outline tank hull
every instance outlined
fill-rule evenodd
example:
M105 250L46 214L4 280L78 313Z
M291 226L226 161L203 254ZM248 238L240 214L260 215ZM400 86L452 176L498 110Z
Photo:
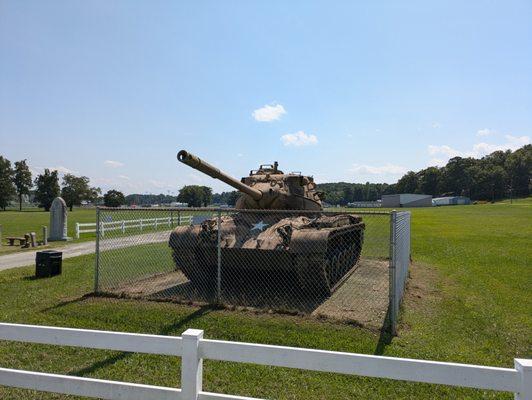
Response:
M219 272L223 281L234 280L240 285L277 277L291 277L298 289L313 295L329 295L356 268L362 248L365 226L360 217L355 215L339 215L327 216L322 213L296 215L244 212L237 212L220 218L221 231L219 233L217 218L205 220L200 224L177 228L171 235L169 244L173 251L173 256L176 267L197 287L210 290L217 284ZM218 272L218 257L220 257L222 269ZM220 254L218 250L218 238L220 238Z

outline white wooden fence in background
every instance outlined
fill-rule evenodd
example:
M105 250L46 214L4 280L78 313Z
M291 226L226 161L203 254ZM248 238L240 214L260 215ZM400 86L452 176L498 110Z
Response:
M123 234L128 229L138 229L141 231L147 227L153 227L156 229L162 226L172 227L175 225L179 225L190 224L192 221L192 216L171 216L167 217L137 219L116 221L100 222L100 229L101 237L105 237L105 232L120 230ZM76 238L80 238L80 234L87 233L95 233L96 231L97 223L76 223L76 230L75 232Z
M206 359L256 364L400 380L511 392L515 393L515 399L532 400L532 360L515 358L515 368L503 368L378 356L277 346L203 339L203 330L188 329L179 337L101 331L0 323L0 339L34 343L178 356L182 357L181 389L26 371L0 368L0 385L35 390L105 399L136 399L140 400L169 399L199 400L216 399L248 399L252 398L204 392L202 388L202 360Z

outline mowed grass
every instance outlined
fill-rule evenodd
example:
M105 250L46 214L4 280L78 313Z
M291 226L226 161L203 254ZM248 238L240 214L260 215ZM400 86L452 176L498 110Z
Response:
M29 208L22 211L14 210L0 211L0 225L2 225L2 246L0 246L0 254L4 253L20 251L31 251L36 249L23 249L18 246L7 246L7 237L23 237L25 233L35 232L38 240L42 240L42 226L50 226L50 213L37 208ZM68 211L67 227L68 231L68 236L73 240L66 242L54 242L49 244L48 247L60 247L71 243L95 240L97 234L89 232L81 234L79 239L76 238L76 223L96 223L96 208L79 208L75 207L72 212ZM143 218L166 218L171 216L175 219L174 224L176 224L178 211L159 210L155 209L146 211L144 210L128 210L119 209L108 211L102 211L102 220L106 222L128 220L135 220ZM107 237L111 237L128 236L134 234L140 234L148 232L166 229L170 229L167 225L162 224L157 227L153 226L144 226L142 230L139 228L128 228L123 235L120 230L115 229L107 233ZM190 215L191 212L181 211L181 215L186 216ZM95 227L82 227L81 229L93 229ZM198 215L202 213L197 212L193 215Z
M399 336L390 341L388 336L361 328L300 317L219 310L166 303L90 297L82 297L92 291L94 258L87 256L64 260L64 275L42 280L31 279L32 267L0 272L0 321L176 335L190 327L204 329L206 337L211 338L426 359L451 361L510 367L514 357L531 357L532 304L531 293L532 283L530 239L531 233L532 201L522 200L513 204L445 207L413 210L413 250L414 266L402 312ZM511 394L347 376L241 364L205 361L204 390L259 397L288 399L417 398L426 399L441 398L512 398ZM0 342L0 366L179 387L180 358L6 342ZM0 387L0 399L62 399L71 397Z
M2 246L0 246L0 254L8 252L18 251L22 250L17 246L7 246L5 237L22 237L29 232L35 232L37 236L38 240L42 240L42 226L49 226L50 222L50 213L37 208L29 208L22 211L14 210L0 211L0 225L2 225ZM74 208L72 212L68 211L68 235L75 239L75 225L77 222L82 223L95 222L96 218L96 209ZM94 240L95 234L89 235L82 235L78 241L90 240ZM55 242L54 246L62 245L65 242Z

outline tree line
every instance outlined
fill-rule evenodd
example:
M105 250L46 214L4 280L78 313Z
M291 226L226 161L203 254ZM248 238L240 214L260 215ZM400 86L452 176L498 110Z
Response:
M531 187L532 159L532 145L526 145L514 151L496 151L480 159L456 157L450 159L443 168L429 167L416 173L411 171L404 175L396 184L396 192L401 193L423 193L435 196L460 195L469 197L473 200L495 200L514 196L518 197L529 196Z
M378 183L354 183L342 182L317 184L317 189L324 193L326 202L332 204L346 205L351 202L374 201L387 194L410 193L428 194L435 197L458 195L469 197L473 200L486 200L491 201L509 197L522 197L530 195L532 167L532 145L526 145L517 150L496 151L480 159L456 157L450 159L444 167L431 166L417 172L409 171L394 184ZM237 190L213 194L211 187L195 185L187 185L181 188L177 196L146 194L133 194L126 196L118 190L110 190L102 197L100 188L90 186L89 177L64 174L60 188L58 172L46 169L34 179L25 159L15 162L13 167L8 159L0 156L0 209L4 209L17 197L21 210L23 196L32 193L41 207L48 211L54 198L61 195L71 210L73 206L80 205L82 201L102 202L107 206L166 204L176 201L186 203L191 207L200 207L212 204L226 204L234 206L240 194Z
M451 158L444 167L433 166L417 171L409 171L394 184L377 184L371 183L359 184L342 182L318 184L317 188L325 193L325 201L334 204L345 205L350 202L365 201L374 201L387 194L412 193L433 195L433 197L452 196L466 196L474 200L480 200L491 201L514 196L519 197L529 196L531 188L532 158L532 145L526 145L514 151L496 151L479 159L458 157Z
M186 185L181 188L178 195L174 196L162 194L157 195L153 194L131 194L125 197L125 203L130 206L132 205L143 206L157 204L169 204L175 201L188 204L189 207L205 207L215 202L219 195L215 194L213 195L211 187L196 185Z

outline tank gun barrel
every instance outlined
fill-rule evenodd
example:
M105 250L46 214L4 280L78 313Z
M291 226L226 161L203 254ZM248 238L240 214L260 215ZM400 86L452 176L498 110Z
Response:
M262 192L249 186L230 176L224 173L217 168L202 160L198 157L184 150L180 150L177 155L177 159L181 162L213 178L218 179L238 190L249 195L251 197L256 200L260 200L262 196Z

